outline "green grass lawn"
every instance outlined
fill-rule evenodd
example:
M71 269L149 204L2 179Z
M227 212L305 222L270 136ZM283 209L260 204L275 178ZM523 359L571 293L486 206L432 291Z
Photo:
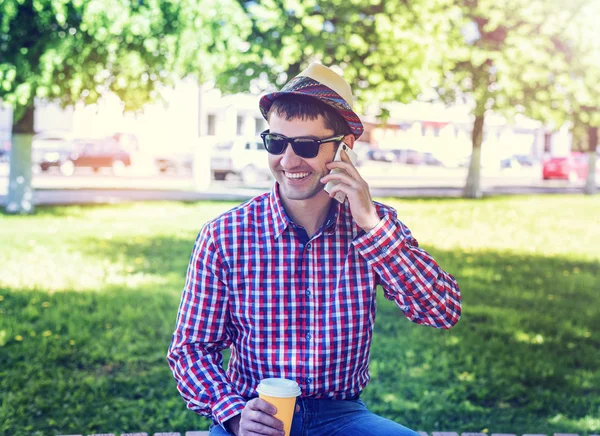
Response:
M600 424L600 196L532 196L467 201L458 199L383 200L395 206L424 249L430 251L444 268L456 276L463 294L463 318L453 330L443 331L411 324L392 303L380 297L371 361L372 380L362 396L372 410L418 430L511 433L598 433ZM174 324L188 259L197 233L203 223L235 203L204 202L200 203L141 203L117 206L40 208L34 217L0 216L0 434L23 435L32 434L185 431L208 428L209 421L184 408L165 358Z

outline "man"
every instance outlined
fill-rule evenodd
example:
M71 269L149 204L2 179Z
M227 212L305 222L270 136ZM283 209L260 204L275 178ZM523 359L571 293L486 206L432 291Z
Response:
M412 322L442 328L451 328L460 318L461 298L457 283L418 244L392 208L372 201L368 187L344 151L341 161L331 162L342 141L351 149L364 128L351 107L351 88L338 74L319 64L312 64L280 91L263 96L259 106L270 127L262 134L275 182L272 192L261 195L205 224L198 236L192 254L168 361L189 408L214 420L210 435L284 435L282 422L274 417L275 407L257 397L256 388L262 378L283 377L296 381L302 390L290 435L416 435L413 431L370 412L359 397L369 380L368 363L375 312L376 286L381 285L387 299L393 300ZM230 347L232 352L227 371L222 370L222 350ZM331 198L341 191L348 197L341 204ZM323 187L329 181L339 182L328 194Z

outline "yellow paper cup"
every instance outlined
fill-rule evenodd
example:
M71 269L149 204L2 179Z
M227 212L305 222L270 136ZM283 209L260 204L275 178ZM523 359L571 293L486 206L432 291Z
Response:
M284 423L285 436L289 436L294 413L295 411L296 397L300 395L301 389L295 381L282 378L268 378L262 380L258 385L257 390L259 397L276 407L277 412L274 416Z

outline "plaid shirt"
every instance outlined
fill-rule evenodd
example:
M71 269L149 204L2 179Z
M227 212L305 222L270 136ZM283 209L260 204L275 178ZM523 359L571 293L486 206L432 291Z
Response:
M174 334L167 358L181 393L189 408L221 424L241 411L249 398L257 396L255 389L262 378L283 377L294 380L300 385L303 397L341 399L356 397L369 382L368 362L376 309L376 287L381 284L386 298L395 302L407 318L416 323L447 329L457 323L461 312L461 295L455 279L441 269L428 253L419 248L409 229L397 219L396 210L375 202L381 222L367 234L353 220L348 203L334 204L324 225L309 239L305 231L290 220L282 205L276 184L273 190L235 208L204 225L197 238L190 261ZM231 347L231 356L227 370L223 370L221 350Z

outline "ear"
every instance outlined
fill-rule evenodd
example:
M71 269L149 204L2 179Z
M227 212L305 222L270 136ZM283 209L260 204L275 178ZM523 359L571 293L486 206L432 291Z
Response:
M354 144L355 140L355 136L352 134L348 134L343 138L343 142L351 149L353 149Z

